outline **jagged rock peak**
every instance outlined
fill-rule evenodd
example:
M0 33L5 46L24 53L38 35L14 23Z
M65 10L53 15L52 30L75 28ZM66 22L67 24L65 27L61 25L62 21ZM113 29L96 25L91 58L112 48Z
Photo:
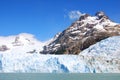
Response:
M86 19L86 18L91 15L88 14L84 14L80 16L79 21Z
M107 15L102 11L99 11L94 15L98 17L98 19L104 18L109 19Z

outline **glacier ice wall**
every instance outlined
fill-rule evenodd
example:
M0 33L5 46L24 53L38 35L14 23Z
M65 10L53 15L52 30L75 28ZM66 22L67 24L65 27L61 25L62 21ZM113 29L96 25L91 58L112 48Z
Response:
M31 54L29 53L13 51L8 52L4 53L5 52L0 52L0 72L11 72L15 73L20 72L32 72L49 73L85 73L120 73L120 37L112 37L101 41L85 50L78 55L44 55L36 53Z
M111 37L106 39L99 42L94 45L91 46L85 50L80 53L81 54L87 55L100 56L113 57L117 58L115 57L120 58L120 36L113 36L115 37Z

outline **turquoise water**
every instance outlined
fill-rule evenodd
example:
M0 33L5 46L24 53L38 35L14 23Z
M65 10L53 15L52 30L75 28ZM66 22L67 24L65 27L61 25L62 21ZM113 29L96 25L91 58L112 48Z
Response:
M79 73L68 74L64 73L60 74L56 74L42 73L0 73L0 80L120 80L120 74L114 74L116 73L112 74L79 74L81 73L77 74Z

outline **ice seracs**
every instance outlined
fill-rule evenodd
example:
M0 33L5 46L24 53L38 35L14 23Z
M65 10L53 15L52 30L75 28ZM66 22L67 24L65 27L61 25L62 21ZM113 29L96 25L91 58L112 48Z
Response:
M119 39L120 41L120 36L113 36L115 37L111 37L106 39L99 42L94 45L91 46L85 50L83 50L80 54L84 55L93 56L102 56L110 58L112 57L118 59L120 59L120 44Z
M114 37L108 38L99 42L96 44L83 51L77 55L49 55L35 54L37 53L30 54L23 51L19 52L13 52L13 51L9 53L4 53L0 52L0 72L8 73L9 72L19 73L24 72L30 72L47 73L120 73L120 40L120 36L116 37Z

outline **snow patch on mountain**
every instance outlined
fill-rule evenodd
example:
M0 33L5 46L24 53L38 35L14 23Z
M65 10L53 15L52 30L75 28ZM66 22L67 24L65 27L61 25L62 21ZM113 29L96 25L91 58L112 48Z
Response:
M34 35L26 33L22 33L18 35L4 37L0 37L0 51L4 51L4 53L8 53L9 51L11 53L24 52L22 53L27 52L36 51L38 54L40 50L41 51L42 50L44 45L45 45L46 42L42 43L44 42L41 42L34 37Z

